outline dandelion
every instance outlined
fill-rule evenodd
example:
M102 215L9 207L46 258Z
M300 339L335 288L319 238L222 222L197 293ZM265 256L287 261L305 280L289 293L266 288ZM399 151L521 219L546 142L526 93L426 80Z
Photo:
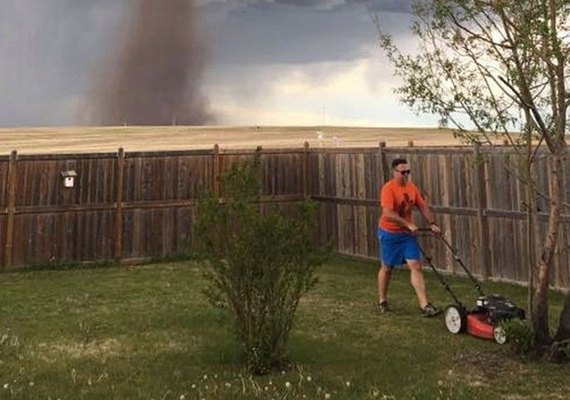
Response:
M346 387L349 388L350 388L351 384L351 382L349 381L346 382Z
M328 393L327 392L324 396L324 398L325 400L329 400L331 397L332 396Z
M438 382L437 382L439 386L443 386L443 382L444 381L438 380Z
M270 380L268 384L271 386L272 385L272 381Z
M185 400L186 398L184 394L183 394L181 395L180 395L179 399L181 400Z
M225 385L228 389L229 388L231 387L231 383L227 382L226 381Z
M312 377L310 376L308 376L307 379L308 382L311 382L312 381Z
M205 374L203 377L203 380L207 380L208 379L208 375Z
M29 384L30 387L32 387L36 384L32 381L30 381Z
M285 375L285 371L282 370L281 373L283 375Z
M9 387L9 383L5 383L3 386L4 389L8 389Z
M291 383L287 381L285 384L285 387L288 389L290 389L292 385L291 384Z
M196 388L196 384L192 384L191 388L194 389Z

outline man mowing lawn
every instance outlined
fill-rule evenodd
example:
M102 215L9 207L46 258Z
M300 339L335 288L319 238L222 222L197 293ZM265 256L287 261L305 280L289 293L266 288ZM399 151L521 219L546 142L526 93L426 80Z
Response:
M378 274L378 301L377 308L379 313L386 313L390 311L387 295L391 274L394 267L406 263L410 271L410 280L418 298L422 317L433 317L441 312L428 301L420 259L420 251L415 234L419 229L412 221L412 209L416 206L428 224L432 233L437 234L442 232L437 225L433 213L429 208L415 185L409 181L410 170L407 160L400 158L392 160L393 178L381 187L379 198L381 213L377 230L379 245L381 265Z

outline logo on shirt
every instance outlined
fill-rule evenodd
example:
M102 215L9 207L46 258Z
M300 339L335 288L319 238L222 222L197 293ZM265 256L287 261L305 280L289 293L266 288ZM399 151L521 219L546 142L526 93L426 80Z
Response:
M409 194L405 192L404 194L403 192L403 199L400 203L396 208L396 210L399 216L405 219L406 219L411 216L413 205L414 207L414 201L410 198Z

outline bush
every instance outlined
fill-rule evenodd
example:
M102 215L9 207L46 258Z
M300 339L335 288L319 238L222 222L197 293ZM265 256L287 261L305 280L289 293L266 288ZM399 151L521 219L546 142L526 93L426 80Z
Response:
M533 340L534 336L532 330L527 321L518 319L512 319L501 322L501 326L505 331L507 339L507 343L514 353L519 354L526 354L530 352L533 347Z
M228 306L234 313L237 336L242 346L248 368L255 374L266 373L273 369L283 368L287 361L286 345L300 297L316 284L314 270L325 261L323 253L318 250L315 241L315 204L308 201L299 204L294 212L286 214L275 207L262 206L259 202L260 183L260 149L253 158L240 166L235 166L221 177L227 201L222 204L210 194L200 195L197 205L194 226L193 243L197 252L205 262L205 273L209 283L206 294L214 306Z

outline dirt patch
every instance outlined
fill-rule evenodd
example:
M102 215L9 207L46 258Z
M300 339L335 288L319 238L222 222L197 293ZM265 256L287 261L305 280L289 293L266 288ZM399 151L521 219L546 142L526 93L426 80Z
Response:
M119 339L113 338L101 340L94 340L86 343L70 341L63 343L54 342L50 343L39 343L32 353L35 357L49 363L62 358L74 359L87 358L102 360L118 356L131 356L137 353L152 353L188 351L195 346L201 339L194 337L187 340L168 338L147 340L136 342L129 338Z
M496 382L506 381L510 379L520 379L521 376L531 375L527 367L520 362L511 358L506 354L498 352L489 352L475 351L477 352L461 353L454 357L452 365L457 366L447 372L450 378L460 379L468 385L474 387L485 387L500 384Z
M49 361L54 359L55 357L60 358L62 357L75 359L80 358L107 358L110 356L125 352L125 347L118 339L108 339L100 341L95 341L88 343L69 342L64 344L62 343L39 343L36 350L36 356L44 361Z

